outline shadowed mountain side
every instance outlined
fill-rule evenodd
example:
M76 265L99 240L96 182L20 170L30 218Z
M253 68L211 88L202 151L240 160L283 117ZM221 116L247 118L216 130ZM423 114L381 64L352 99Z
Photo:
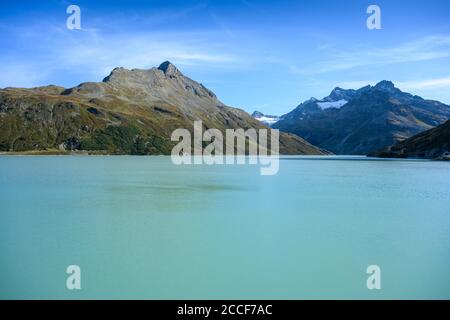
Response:
M443 159L450 160L450 121L447 121L446 123L430 130L421 133L403 141L393 146L383 149L383 150L370 153L369 156L389 158L416 158L439 159Z
M357 90L334 89L330 95L322 100L318 100L313 98L303 103L291 112L281 117L281 119L271 127L299 135L313 144L336 153L349 155L354 154L364 155L374 150L379 150L446 122L450 117L450 106L444 104L437 101L427 100L402 91L395 87L393 83L388 81L383 81L374 86L367 86Z

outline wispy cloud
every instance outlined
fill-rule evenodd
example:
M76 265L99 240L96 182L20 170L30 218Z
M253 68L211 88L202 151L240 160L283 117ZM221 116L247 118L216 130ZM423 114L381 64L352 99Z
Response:
M0 88L9 87L34 87L42 85L42 79L48 79L49 75L48 70L42 70L34 65L25 63L15 62L10 62L4 61L1 63L0 82Z
M208 1L203 1L192 4L187 1L186 6L181 5L170 9L164 8L158 8L158 10L147 10L141 11L128 8L128 10L110 12L107 18L101 15L97 15L90 17L89 22L90 25L95 25L99 29L113 31L115 32L125 28L138 30L144 28L153 28L162 27L176 23L185 19L189 19L190 16L208 9ZM67 2L66 5L67 6L73 3Z
M199 66L205 68L224 68L234 66L238 59L221 43L214 41L216 35L211 31L184 32L180 31L165 32L151 31L137 32L127 31L110 33L94 28L86 28L80 31L70 31L60 26L49 24L39 24L39 28L33 27L7 30L11 33L16 33L16 41L26 47L28 43L33 43L33 52L7 51L0 53L0 86L26 86L43 84L50 78L58 78L57 75L68 71L79 72L83 71L88 80L98 80L105 76L115 67L120 66L128 68L149 68L157 65L165 60L169 60L180 66ZM46 32L36 32L36 30L46 30Z
M440 78L436 79L429 79L425 80L413 81L398 82L398 86L403 89L406 90L425 90L446 89L450 89L450 78Z
M381 65L386 65L410 62L415 62L431 60L450 57L450 36L430 36L418 40L401 44L397 46L386 48L365 48L347 49L343 51L330 51L327 56L321 62L308 66L295 65L294 67L290 65L290 70L295 73L304 74L318 74L352 69L362 67Z
M212 12L211 16L213 20L225 34L229 37L234 37L234 33L233 32L227 23L225 23L225 21L217 15L213 13Z
M212 44L208 48L198 39L205 39L211 36L207 33L186 33L180 32L164 33L151 32L147 33L128 33L109 35L102 33L97 33L88 36L81 42L73 39L71 45L66 47L61 53L61 62L65 61L72 64L82 64L93 60L103 65L113 64L128 67L149 67L168 59L180 65L207 64L225 64L235 61L233 55L220 50Z

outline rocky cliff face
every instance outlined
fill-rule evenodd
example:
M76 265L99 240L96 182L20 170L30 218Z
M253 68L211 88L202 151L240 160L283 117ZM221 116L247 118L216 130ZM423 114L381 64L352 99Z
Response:
M450 119L450 106L403 92L394 86L393 82L383 81L374 86L367 86L357 90L345 90L337 87L326 99L318 100L313 98L303 103L291 112L285 115L273 127L286 132L290 132L301 136L313 144L331 151L337 154L359 154L363 155L375 150L379 150L441 124Z
M84 83L70 89L54 86L50 86L30 89L10 88L0 90L0 151L21 151L54 149L100 151L121 154L169 154L174 144L170 140L171 133L178 128L185 128L192 131L194 120L202 120L205 129L216 128L222 131L229 129L267 128L242 110L229 107L220 102L215 94L200 84L186 77L171 62L165 62L158 67L147 70L116 68L100 83ZM280 139L280 152L284 154L322 154L327 153L292 134L281 134Z

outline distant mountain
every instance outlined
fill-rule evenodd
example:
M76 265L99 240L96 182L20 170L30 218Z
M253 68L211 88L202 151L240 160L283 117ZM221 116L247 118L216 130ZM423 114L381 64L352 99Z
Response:
M254 111L252 115L252 117L259 121L268 126L272 126L274 124L278 121L279 121L280 117L276 116L268 115L266 115L258 111Z
M369 156L392 158L425 158L434 159L445 158L450 159L450 121L447 121L446 123L430 130L421 133L403 141L393 146L384 149L380 151L370 153Z
M359 154L364 155L375 150L379 150L387 146L393 145L414 135L442 124L450 118L450 106L436 101L428 100L401 91L388 81L382 81L374 86L367 86L357 90L347 90L340 88L335 88L330 95L321 100L311 98L300 105L291 112L283 116L272 126L286 132L297 134L313 144L338 154Z
M171 62L165 62L157 68L152 68L148 70L116 68L101 83L89 82L70 89L54 86L49 86L30 89L10 88L0 90L0 151L22 151L55 149L66 150L83 150L116 154L170 154L174 143L170 141L171 133L178 128L186 128L193 132L193 121L203 120L204 129L215 128L220 130L242 128L267 128L242 110L229 107L220 102L215 94L200 84L186 77ZM323 154L327 152L313 146L299 137L292 134L280 134L280 154Z

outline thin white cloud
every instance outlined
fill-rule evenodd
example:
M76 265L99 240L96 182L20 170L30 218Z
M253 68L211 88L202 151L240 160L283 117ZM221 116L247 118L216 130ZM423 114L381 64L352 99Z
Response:
M19 86L43 85L53 75L58 79L57 75L68 71L85 73L85 81L95 81L103 78L115 67L121 66L128 68L149 68L158 65L167 59L180 66L198 66L202 68L233 68L237 63L238 59L222 44L214 41L216 33L209 31L187 32L131 32L109 33L93 28L89 28L78 31L70 31L62 27L49 24L44 24L37 28L32 27L24 29L10 30L10 32L17 32L17 40L24 44L33 43L33 54L29 55L18 52L0 53L0 67L3 73L0 77L0 85L3 87L12 85ZM47 30L44 33L35 30Z
M322 60L324 61L307 66L292 65L288 67L292 72L300 74L319 74L337 71L347 70L361 67L396 64L401 63L426 61L450 57L450 36L431 36L414 41L405 43L394 47L384 48L347 49L339 52L328 52L329 57Z
M207 48L196 40L196 36L180 33L165 34L149 33L137 34L133 34L110 35L96 35L96 38L86 39L82 42L76 41L69 45L60 52L60 59L64 62L70 64L82 64L95 62L104 65L118 65L133 68L144 68L152 66L166 60L171 60L175 63L182 65L205 64L217 64L234 62L235 58L231 55L212 48ZM197 35L201 37L207 35Z
M11 87L36 87L42 85L42 80L47 79L48 75L47 70L41 70L35 66L30 64L20 63L14 63L3 61L1 66L0 79L0 88Z
M439 78L435 79L431 79L416 81L410 81L398 82L397 85L401 88L405 90L425 90L446 89L450 89L450 78Z
M234 33L233 32L227 23L224 22L220 17L213 13L212 12L211 16L214 21L225 34L229 37L234 37Z

